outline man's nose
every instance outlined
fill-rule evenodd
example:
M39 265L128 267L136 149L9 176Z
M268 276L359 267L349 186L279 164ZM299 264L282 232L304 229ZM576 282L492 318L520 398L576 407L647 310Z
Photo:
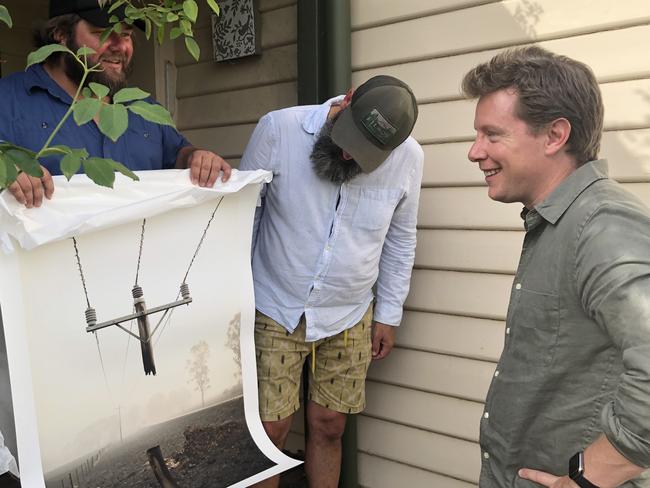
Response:
M479 162L487 157L484 145L478 136L477 136L475 140L469 150L468 155L468 159L473 162Z

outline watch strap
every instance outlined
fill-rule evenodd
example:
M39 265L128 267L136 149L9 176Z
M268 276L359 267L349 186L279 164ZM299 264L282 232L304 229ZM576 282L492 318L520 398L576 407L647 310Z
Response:
M575 479L572 480L581 488L599 488L598 486L592 483L588 480L581 474L580 476Z

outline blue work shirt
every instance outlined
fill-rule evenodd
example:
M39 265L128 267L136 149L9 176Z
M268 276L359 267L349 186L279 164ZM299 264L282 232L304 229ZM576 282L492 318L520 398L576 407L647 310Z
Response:
M0 79L0 139L36 151L40 150L52 132L72 104L72 98L48 74L41 64L30 66L25 72L15 73L5 78ZM129 122L127 131L115 142L101 133L93 120L79 127L71 114L50 145L62 144L75 148L85 148L91 156L109 158L122 163L132 170L148 170L174 168L178 151L190 143L172 127L152 123L129 111ZM40 163L53 174L61 174L59 166L60 155L41 158Z
M402 308L408 292L415 251L417 214L423 163L423 151L411 137L392 152L388 159L372 173L362 174L343 184L336 184L319 178L313 170L310 155L318 133L325 122L333 99L320 106L301 106L271 112L260 120L244 153L240 166L242 170L266 169L274 173L273 181L264 189L262 206L257 212L254 233L253 268L256 308L292 333L304 312L306 319L306 341L313 341L334 335L356 324L362 317L373 297L373 284L377 295L373 320L391 325L400 325Z

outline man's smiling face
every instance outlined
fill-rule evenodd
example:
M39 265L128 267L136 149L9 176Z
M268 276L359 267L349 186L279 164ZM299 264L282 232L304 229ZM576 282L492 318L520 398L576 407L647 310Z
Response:
M97 64L103 71L99 73L91 73L89 80L109 86L113 94L125 85L133 54L133 28L122 23L122 33L112 33L105 42L101 44L100 37L105 28L95 26L84 20L80 20L75 27L73 38L66 43L69 48L75 52L83 45L93 49L96 53L88 57L89 68ZM78 77L78 67L69 66L75 75L69 74L76 83L80 81ZM69 61L76 63L73 59Z
M530 209L545 196L549 178L552 170L545 165L545 131L534 134L526 122L517 117L515 110L519 95L513 89L504 89L482 96L477 103L474 126L476 131L476 138L468 154L470 160L477 163L484 174L490 198L505 203L520 202Z

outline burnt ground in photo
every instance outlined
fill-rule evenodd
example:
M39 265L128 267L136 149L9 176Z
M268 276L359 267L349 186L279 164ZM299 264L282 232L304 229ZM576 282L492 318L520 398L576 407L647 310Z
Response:
M70 465L49 475L47 481L47 488L71 488L71 481L80 488L110 488L117 487L140 488L160 488L150 465L145 451L159 445L168 470L181 488L213 488L226 487L271 467L275 464L266 458L258 449L249 433L244 416L243 397L239 398L147 428L136 436L128 438L122 444L110 446L103 451L92 467L78 467Z

